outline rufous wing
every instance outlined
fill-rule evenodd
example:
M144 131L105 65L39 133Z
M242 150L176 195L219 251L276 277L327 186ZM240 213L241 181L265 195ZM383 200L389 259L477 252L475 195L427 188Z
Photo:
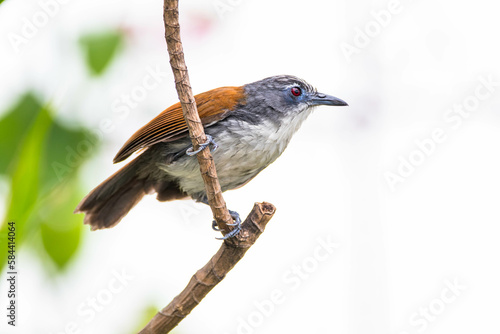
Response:
M187 125L183 118L183 114L180 102L173 105L162 112L152 120L133 134L131 138L124 144L115 157L113 162L117 163L126 159L132 154L138 150L146 148L159 142L168 142L174 140L187 131ZM221 120L228 116L235 108L239 104L245 104L245 95L243 87L221 87L195 96L198 112L201 120L204 125L211 124Z

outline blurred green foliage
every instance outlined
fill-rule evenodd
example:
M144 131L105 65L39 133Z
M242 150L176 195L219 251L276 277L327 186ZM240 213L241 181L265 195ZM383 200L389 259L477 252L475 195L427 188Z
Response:
M38 196L40 184L40 174L38 171L41 165L44 145L44 139L50 127L51 120L48 110L40 105L35 103L36 115L33 122L26 132L24 138L20 138L19 153L13 160L11 165L13 168L8 171L11 176L11 193L10 201L7 212L7 217L16 222L17 238L19 244L25 234L25 223L36 203ZM6 125L0 122L0 133L4 130ZM12 116L18 117L17 113ZM7 142L12 139L6 138ZM10 143L14 145L17 143ZM24 104L22 100L21 104Z
M8 180L9 192L6 197L6 214L0 227L0 249L6 244L8 221L16 221L16 254L22 248L31 249L33 254L50 273L60 273L76 260L84 236L83 215L76 215L72 213L86 192L80 188L80 169L84 162L92 157L99 145L99 141L91 131L81 126L69 126L55 117L56 112L51 105L28 89L10 108L0 114L0 133L2 137L0 144L0 176ZM93 79L104 74L118 54L124 42L124 36L117 30L85 35L79 39L84 61ZM141 329L157 313L157 307L147 304L141 313L137 330ZM0 256L0 271L3 271L7 257ZM78 104L73 108L78 111Z
M81 243L82 231L82 216L73 214L71 209L74 209L82 197L80 191L74 191L79 188L76 180L71 180L58 187L48 195L40 207L40 211L41 235L43 247L52 261L58 269L63 269L71 260L76 253Z
M16 153L23 139L35 120L42 106L36 97L32 94L28 93L20 99L18 103L7 111L6 115L0 120L0 131L2 131L3 140L0 143L0 150L2 153L2 159L0 159L0 174L6 174L7 172L8 165L13 162Z
M0 131L2 138L0 145L2 156L0 160L0 174L8 179L10 191L7 195L6 216L0 229L0 245L6 243L8 221L16 221L16 251L23 247L31 248L41 261L50 263L46 268L55 268L59 271L64 270L74 259L82 242L83 232L82 215L76 215L72 212L85 194L79 187L79 170L83 163L92 156L100 142L89 130L82 127L70 127L54 117L55 113L49 103L44 102L33 92L28 91L20 97L14 105L0 115ZM119 51L124 39L121 33L115 30L89 34L79 38L87 68L92 75L103 75ZM5 267L7 257L0 257L0 271Z
M145 306L139 315L139 319L140 319L134 331L131 331L131 333L136 333L140 332L159 311L158 307L152 304L150 305Z
M5 158L0 165L0 173L6 175L10 181L10 192L8 200L6 220L16 222L16 247L21 247L27 238L36 238L40 231L45 252L59 269L64 268L75 253L81 239L81 217L74 216L69 205L76 205L82 193L77 186L67 187L76 174L83 160L81 159L68 167L69 150L86 140L84 129L73 129L59 123L53 116L49 106L44 106L33 93L26 93L0 120L0 133L6 133L1 145ZM66 173L58 173L54 166L58 163L65 166ZM0 229L0 237L5 239L7 226L5 222ZM58 230L53 228L53 223L49 225L48 220L66 225ZM0 270L5 264L5 258L0 258ZM74 246L70 247L67 244L70 239Z
M118 51L123 42L123 35L119 32L112 31L108 32L91 34L85 36L80 39L80 44L84 53L87 65L92 74L99 75L103 73L103 72L110 63Z

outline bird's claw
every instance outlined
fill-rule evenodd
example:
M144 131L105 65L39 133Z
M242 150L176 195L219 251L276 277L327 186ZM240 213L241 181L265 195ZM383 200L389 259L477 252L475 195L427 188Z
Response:
M200 144L198 150L194 151L193 147L192 146L190 147L186 150L186 154L189 156L193 156L205 149L207 147L211 145L212 146L211 151L215 151L218 147L217 143L213 140L213 137L207 134L206 137L207 137L207 141L204 143Z
M218 228L216 220L213 220L212 225L212 229L215 231L219 232L222 230Z
M234 226L234 228L228 233L222 237L216 237L217 240L225 240L232 237L236 236L241 230L241 226L242 222L240 216L236 211L228 210L231 216L234 220L234 223L228 224L226 225L230 226ZM216 226L216 222L214 221L212 225L212 228L217 231L221 231Z

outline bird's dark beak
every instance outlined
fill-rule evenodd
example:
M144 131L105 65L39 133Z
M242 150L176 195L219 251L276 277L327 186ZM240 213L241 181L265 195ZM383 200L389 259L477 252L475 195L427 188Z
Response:
M312 106L322 105L339 106L348 106L348 104L344 101L343 100L333 96L324 94L322 93L316 93L311 97L310 104Z

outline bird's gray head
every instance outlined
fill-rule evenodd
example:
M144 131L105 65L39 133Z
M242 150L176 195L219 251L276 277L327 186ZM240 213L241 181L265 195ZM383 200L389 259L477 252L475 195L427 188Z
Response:
M288 75L272 76L245 86L245 91L247 95L247 102L250 104L254 103L260 106L265 105L272 113L291 114L296 114L318 105L345 106L348 104L340 99L333 96L320 93L312 86L303 80L294 76Z

